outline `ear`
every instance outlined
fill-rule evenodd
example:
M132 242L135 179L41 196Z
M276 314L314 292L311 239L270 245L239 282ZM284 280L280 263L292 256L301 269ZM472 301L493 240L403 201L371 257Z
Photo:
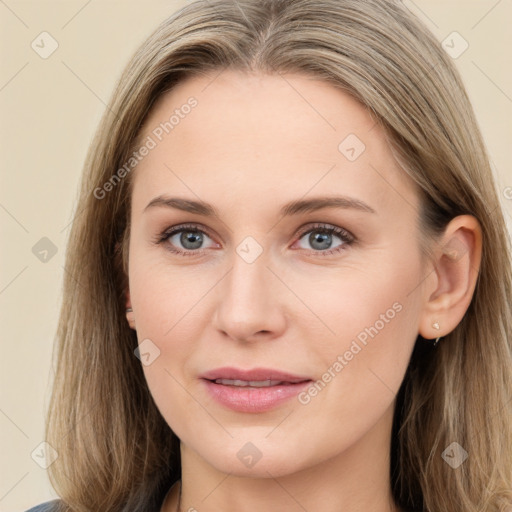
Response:
M131 328L135 330L135 321L134 312L132 311L126 311L126 317L129 324ZM128 289L125 294L126 296L126 300L125 304L127 309L131 309L132 308L130 295L130 293Z
M122 265L122 245L120 241L117 241L115 245L114 252L116 260L118 265ZM126 317L129 324L131 328L135 330L135 320L133 311L126 311ZM128 284L126 284L125 299L125 308L130 309L132 308L130 295L129 288Z
M461 215L451 220L433 251L434 255L434 269L426 281L423 310L420 319L419 334L426 339L431 339L444 336L454 330L456 326L460 323L470 304L476 284L481 261L482 243L482 233L480 225L476 218L470 215Z

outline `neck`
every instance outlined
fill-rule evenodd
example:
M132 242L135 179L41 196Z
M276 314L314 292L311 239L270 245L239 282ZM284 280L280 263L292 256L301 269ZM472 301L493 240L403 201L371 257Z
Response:
M321 508L322 512L401 512L392 499L390 483L390 440L392 409L385 419L389 424L389 430L377 426L343 452L313 465L304 464L305 467L291 473L283 472L282 476L274 476L281 471L275 464L267 466L263 471L267 476L255 478L218 470L182 443L181 449L182 465L182 482L175 485L161 512L174 512L178 510L178 496L181 489L180 511L220 512L253 512L270 509L285 512L296 512ZM295 458L301 458L299 453Z

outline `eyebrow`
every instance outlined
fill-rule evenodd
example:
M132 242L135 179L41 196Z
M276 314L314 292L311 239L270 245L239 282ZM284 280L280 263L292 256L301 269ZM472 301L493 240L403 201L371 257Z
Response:
M358 199L342 196L328 196L308 199L295 200L286 204L281 208L280 213L283 217L316 211L325 208L330 208L353 209L364 212L375 214L376 212L373 208L364 202ZM160 195L151 200L145 208L143 212L153 207L163 207L176 209L191 213L209 217L214 216L219 217L217 210L209 203L202 201L198 201L176 197L171 197L164 195Z

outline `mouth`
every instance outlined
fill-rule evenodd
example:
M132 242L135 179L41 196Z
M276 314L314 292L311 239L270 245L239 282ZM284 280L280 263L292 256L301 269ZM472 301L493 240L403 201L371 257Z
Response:
M239 412L254 413L261 413L276 408L296 395L312 382L311 378L283 372L277 370L260 368L249 370L241 370L233 368L221 368L205 373L201 377L210 396L223 406Z
M293 384L312 379L308 376L297 375L276 369L268 368L239 369L234 367L222 367L205 372L200 377L207 380L214 381L226 381L225 385L244 385L242 383L255 384L255 386L264 385L276 385L280 383L288 383Z
M275 380L250 381L225 379L216 379L209 381L219 384L227 386L244 387L251 387L256 388L271 387L281 385L291 385L299 383L297 382L291 382Z

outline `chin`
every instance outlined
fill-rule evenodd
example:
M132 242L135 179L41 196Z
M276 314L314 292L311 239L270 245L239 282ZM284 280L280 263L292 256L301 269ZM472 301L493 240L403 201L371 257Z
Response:
M286 476L308 468L320 462L318 455L312 455L310 459L303 451L299 451L296 443L288 449L282 445L277 446L265 439L259 439L255 437L254 443L245 439L240 442L233 439L229 447L217 445L218 449L205 452L198 451L199 456L208 464L214 467L217 471L239 477L266 478Z

